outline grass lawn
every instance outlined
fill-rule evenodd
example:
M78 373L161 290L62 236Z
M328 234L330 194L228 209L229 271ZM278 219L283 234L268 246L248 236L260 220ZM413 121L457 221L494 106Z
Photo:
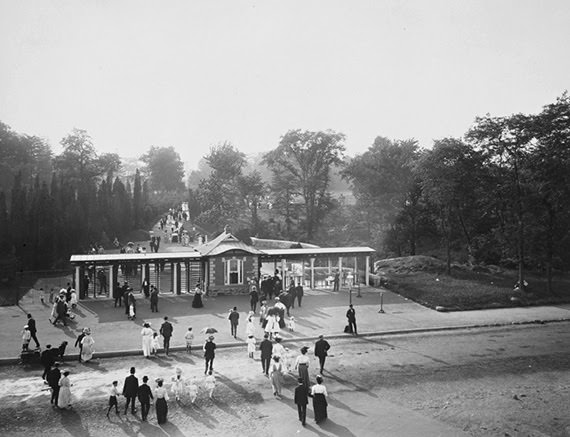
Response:
M451 276L439 273L420 271L405 273L391 273L387 275L389 280L388 289L430 308L441 306L451 310L470 310L490 308L570 303L570 276L558 276L553 279L553 294L548 293L546 277L527 275L529 286L525 293L512 291L516 280L516 272L512 271L494 274L460 270L453 270ZM519 298L513 302L512 297Z

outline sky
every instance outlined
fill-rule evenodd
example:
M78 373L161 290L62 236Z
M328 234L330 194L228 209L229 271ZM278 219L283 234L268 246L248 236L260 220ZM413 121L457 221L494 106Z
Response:
M351 1L325 0L278 1L212 0L155 1L137 0L0 0L0 120L16 131L46 138L56 154L62 151L58 142L74 128L86 129L99 152L113 152L125 157L139 157L152 146L174 146L187 165L193 169L211 146L228 141L246 154L257 154L277 147L280 137L291 129L332 130L346 134L346 154L363 154L378 135L394 139L416 138L422 147L431 147L434 139L463 136L478 116L537 112L570 87L570 1L484 0Z

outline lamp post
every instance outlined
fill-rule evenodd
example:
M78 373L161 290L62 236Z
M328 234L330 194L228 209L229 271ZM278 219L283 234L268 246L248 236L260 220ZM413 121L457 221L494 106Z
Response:
M349 286L349 304L352 304L352 287L354 278L352 272L349 272L346 278L347 281Z

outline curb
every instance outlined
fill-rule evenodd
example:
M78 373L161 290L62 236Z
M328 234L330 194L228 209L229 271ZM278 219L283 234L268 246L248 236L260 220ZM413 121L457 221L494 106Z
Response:
M563 319L520 321L496 323L487 323L467 325L415 328L383 331L360 334L356 337L349 334L326 335L326 339L337 339L360 338L383 336L407 335L425 333L487 328L530 325L566 322L570 322L570 318L561 318ZM102 352L96 352L96 358L113 358L127 356L142 356L142 349L125 350ZM281 343L313 342L319 339L318 335L311 337L299 337L287 339L282 339ZM245 342L240 341L236 343L225 343L217 344L217 349L224 349L247 346ZM0 358L0 366L20 364L20 358ZM70 354L65 356L66 361L77 361L80 355L76 354ZM186 350L185 346L177 346L171 348L171 352L183 352Z

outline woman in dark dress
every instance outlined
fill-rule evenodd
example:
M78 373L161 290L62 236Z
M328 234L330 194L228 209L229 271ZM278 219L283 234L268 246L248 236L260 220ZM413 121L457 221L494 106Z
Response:
M328 404L326 398L328 396L326 388L322 383L324 381L320 375L316 377L317 384L311 387L311 396L313 399L313 405L315 421L317 424L323 421L327 418L327 408Z
M155 402L157 420L158 424L166 423L167 419L168 407L167 402L169 399L167 391L163 386L163 379L157 379L157 389L155 390L156 404Z
M202 291L199 284L196 285L194 297L192 303L192 307L195 308L201 308L203 307L202 296Z

